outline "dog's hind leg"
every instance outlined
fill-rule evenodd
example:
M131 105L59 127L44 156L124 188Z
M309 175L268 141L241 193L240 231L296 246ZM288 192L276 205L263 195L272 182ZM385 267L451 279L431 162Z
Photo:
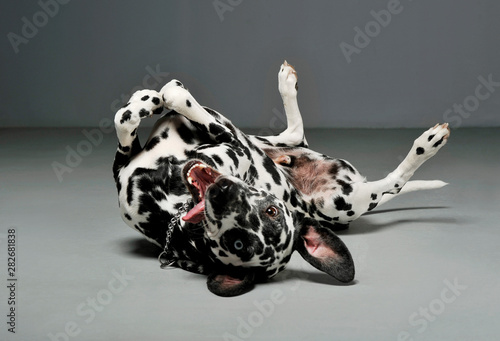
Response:
M406 157L396 169L383 179L371 182L361 182L347 183L342 186L342 194L332 199L339 214L338 221L347 223L355 219L364 213L372 210L380 204L389 200L385 196L393 196L402 192L409 192L413 190L436 188L442 187L446 184L440 181L416 182L410 182L407 190L403 190L405 186L416 170L427 160L436 154L438 150L445 145L449 136L450 132L447 124L441 124L429 129L416 139L410 151Z
M137 133L137 129L139 126L141 119L151 116L154 114L160 114L163 110L163 102L159 93L153 90L139 90L133 94L128 103L115 114L114 122L119 143L113 166L113 172L116 181L119 170L128 163L129 159L140 151L141 147Z
M297 73L293 67L285 61L280 68L278 75L279 87L279 91L282 98L287 121L287 128L282 132L275 136L253 136L257 141L256 143L262 147L276 146L281 147L307 147L307 143L304 132L303 123L297 100L297 92L298 88L297 77Z

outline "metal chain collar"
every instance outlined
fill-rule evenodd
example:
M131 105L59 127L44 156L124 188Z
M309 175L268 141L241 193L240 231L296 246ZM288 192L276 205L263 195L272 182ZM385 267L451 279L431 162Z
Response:
M180 217L186 213L189 207L189 202L184 202L178 211L171 219L167 229L166 239L165 246L158 258L160 265L162 269L167 267L171 265L177 261L169 249L172 237L172 233L175 227L180 225L179 224Z

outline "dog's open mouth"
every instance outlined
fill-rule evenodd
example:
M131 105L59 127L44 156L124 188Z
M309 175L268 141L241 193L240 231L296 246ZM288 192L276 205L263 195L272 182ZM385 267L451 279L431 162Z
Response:
M197 224L201 222L205 217L204 211L205 209L205 194L209 186L215 182L215 181L221 174L212 168L200 161L191 161L185 165L183 173L184 177L186 180L188 189L192 195L195 206L182 217L184 221Z

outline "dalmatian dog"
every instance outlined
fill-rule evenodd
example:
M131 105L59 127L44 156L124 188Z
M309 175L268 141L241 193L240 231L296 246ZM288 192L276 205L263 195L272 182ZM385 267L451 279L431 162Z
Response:
M218 112L200 105L180 81L172 80L159 91L138 90L126 105L116 113L115 124L119 143L113 167L122 218L128 225L165 250L163 254L171 265L208 276L207 285L209 290L219 296L235 296L249 291L256 283L265 281L283 270L295 250L313 266L342 282L351 282L356 274L350 251L334 232L347 227L350 222L396 195L416 190L438 188L446 184L440 181L409 181L416 170L446 144L450 132L447 124L435 125L417 138L407 156L396 169L381 180L369 182L347 161L328 157L308 148L297 100L297 73L285 60L278 73L279 88L287 119L287 128L277 136L251 136L244 133ZM136 133L142 119L165 112L156 123L147 142L142 148Z

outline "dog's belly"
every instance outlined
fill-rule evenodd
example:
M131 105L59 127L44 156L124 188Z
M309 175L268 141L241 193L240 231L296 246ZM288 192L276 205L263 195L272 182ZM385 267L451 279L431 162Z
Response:
M172 155L166 156L161 159L151 157L147 152L141 152L131 163L119 173L123 183L119 193L119 203L122 218L129 226L143 234L151 241L162 246L165 240L166 230L171 219L176 213L181 205L189 200L190 196L181 178L181 170L186 160L180 161Z
M186 154L195 149L200 144L200 140L194 128L184 117L176 114L168 114L158 120L143 150L132 158L128 164L120 170L119 177L121 186L118 195L122 218L127 225L145 235L150 241L160 245L164 243L166 229L171 218L178 212L178 208L191 197L182 180L181 172L188 159Z
M184 182L182 171L187 162L193 159L199 159L214 167L224 174L233 175L242 178L246 175L251 162L241 153L237 154L233 145L216 144L197 129L184 117L177 114L168 114L160 119L155 126L143 150L132 158L128 164L120 170L119 175L120 186L119 195L119 203L122 218L129 226L143 234L151 241L161 246L165 240L165 232L172 217L176 215L183 204L191 201L191 196ZM236 166L233 158L238 158Z

